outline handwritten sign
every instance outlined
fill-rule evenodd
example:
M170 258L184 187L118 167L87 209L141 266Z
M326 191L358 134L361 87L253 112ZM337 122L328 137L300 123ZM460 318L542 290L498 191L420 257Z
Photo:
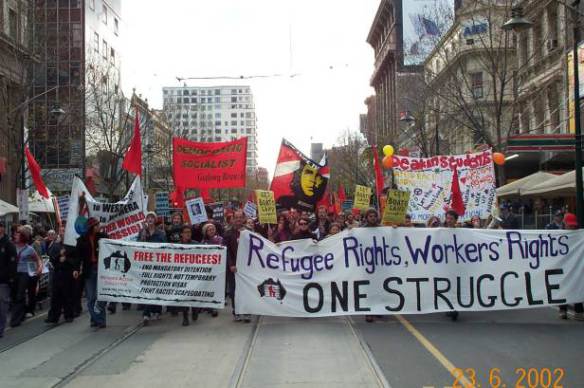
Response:
M387 191L387 198L385 204L382 221L384 225L388 225L393 224L397 225L405 223L405 218L409 205L410 193L406 191L392 190Z
M372 189L369 187L358 185L356 185L355 192L353 207L359 209L363 210L369 208L370 204L370 200L372 193Z
M257 190L255 191L257 202L257 206L259 218L260 223L271 224L277 224L276 205L273 191Z

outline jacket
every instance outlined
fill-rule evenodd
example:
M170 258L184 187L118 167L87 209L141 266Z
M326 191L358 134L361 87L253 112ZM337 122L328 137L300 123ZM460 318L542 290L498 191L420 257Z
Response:
M4 235L0 240L0 284L11 284L16 276L17 270L17 252L15 247L10 241L7 235Z
M240 230L236 230L232 228L227 231L224 236L223 241L224 244L227 248L227 258L229 266L234 266L236 265L238 245L239 244Z
M88 233L78 237L75 252L75 259L74 266L75 270L82 270L84 278L89 278L93 272L97 267L91 262L92 248ZM93 248L96 259L99 257L99 239L108 237L105 233L99 232L96 235L95 243Z

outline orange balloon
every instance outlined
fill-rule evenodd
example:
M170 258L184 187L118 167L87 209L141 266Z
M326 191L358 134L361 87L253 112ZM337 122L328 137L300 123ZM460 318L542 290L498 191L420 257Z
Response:
M383 166L387 169L392 168L393 166L393 160L392 156L385 156L382 161Z
M505 164L505 155L502 153L497 152L493 153L493 159L494 163L501 166Z

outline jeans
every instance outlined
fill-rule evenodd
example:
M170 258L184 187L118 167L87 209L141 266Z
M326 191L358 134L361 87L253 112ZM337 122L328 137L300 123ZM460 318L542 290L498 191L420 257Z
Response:
M85 279L85 290L87 301L87 308L91 318L91 323L98 325L106 325L106 314L105 309L107 302L97 301L97 270L91 271L90 276Z
M6 322L9 310L10 296L10 288L8 284L0 284L0 337L2 337L4 332Z
M574 309L575 313L580 313L580 314L584 313L584 303L578 303L574 304ZM561 305L560 307L560 311L563 312L567 312L569 305Z

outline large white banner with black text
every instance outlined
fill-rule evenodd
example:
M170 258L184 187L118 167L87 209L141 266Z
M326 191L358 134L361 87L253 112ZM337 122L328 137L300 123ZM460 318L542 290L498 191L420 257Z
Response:
M162 305L201 307L219 309L224 307L225 287L226 247L211 245L187 245L164 243L150 243L103 239L99 243L98 299L104 301Z
M311 240L293 241L276 245L254 233L243 232L240 238L237 260L236 287L236 313L245 314L309 317L362 314L407 314L440 312L453 310L472 311L527 308L584 301L584 231L526 231L462 229L380 228L356 228L327 238L317 243Z

